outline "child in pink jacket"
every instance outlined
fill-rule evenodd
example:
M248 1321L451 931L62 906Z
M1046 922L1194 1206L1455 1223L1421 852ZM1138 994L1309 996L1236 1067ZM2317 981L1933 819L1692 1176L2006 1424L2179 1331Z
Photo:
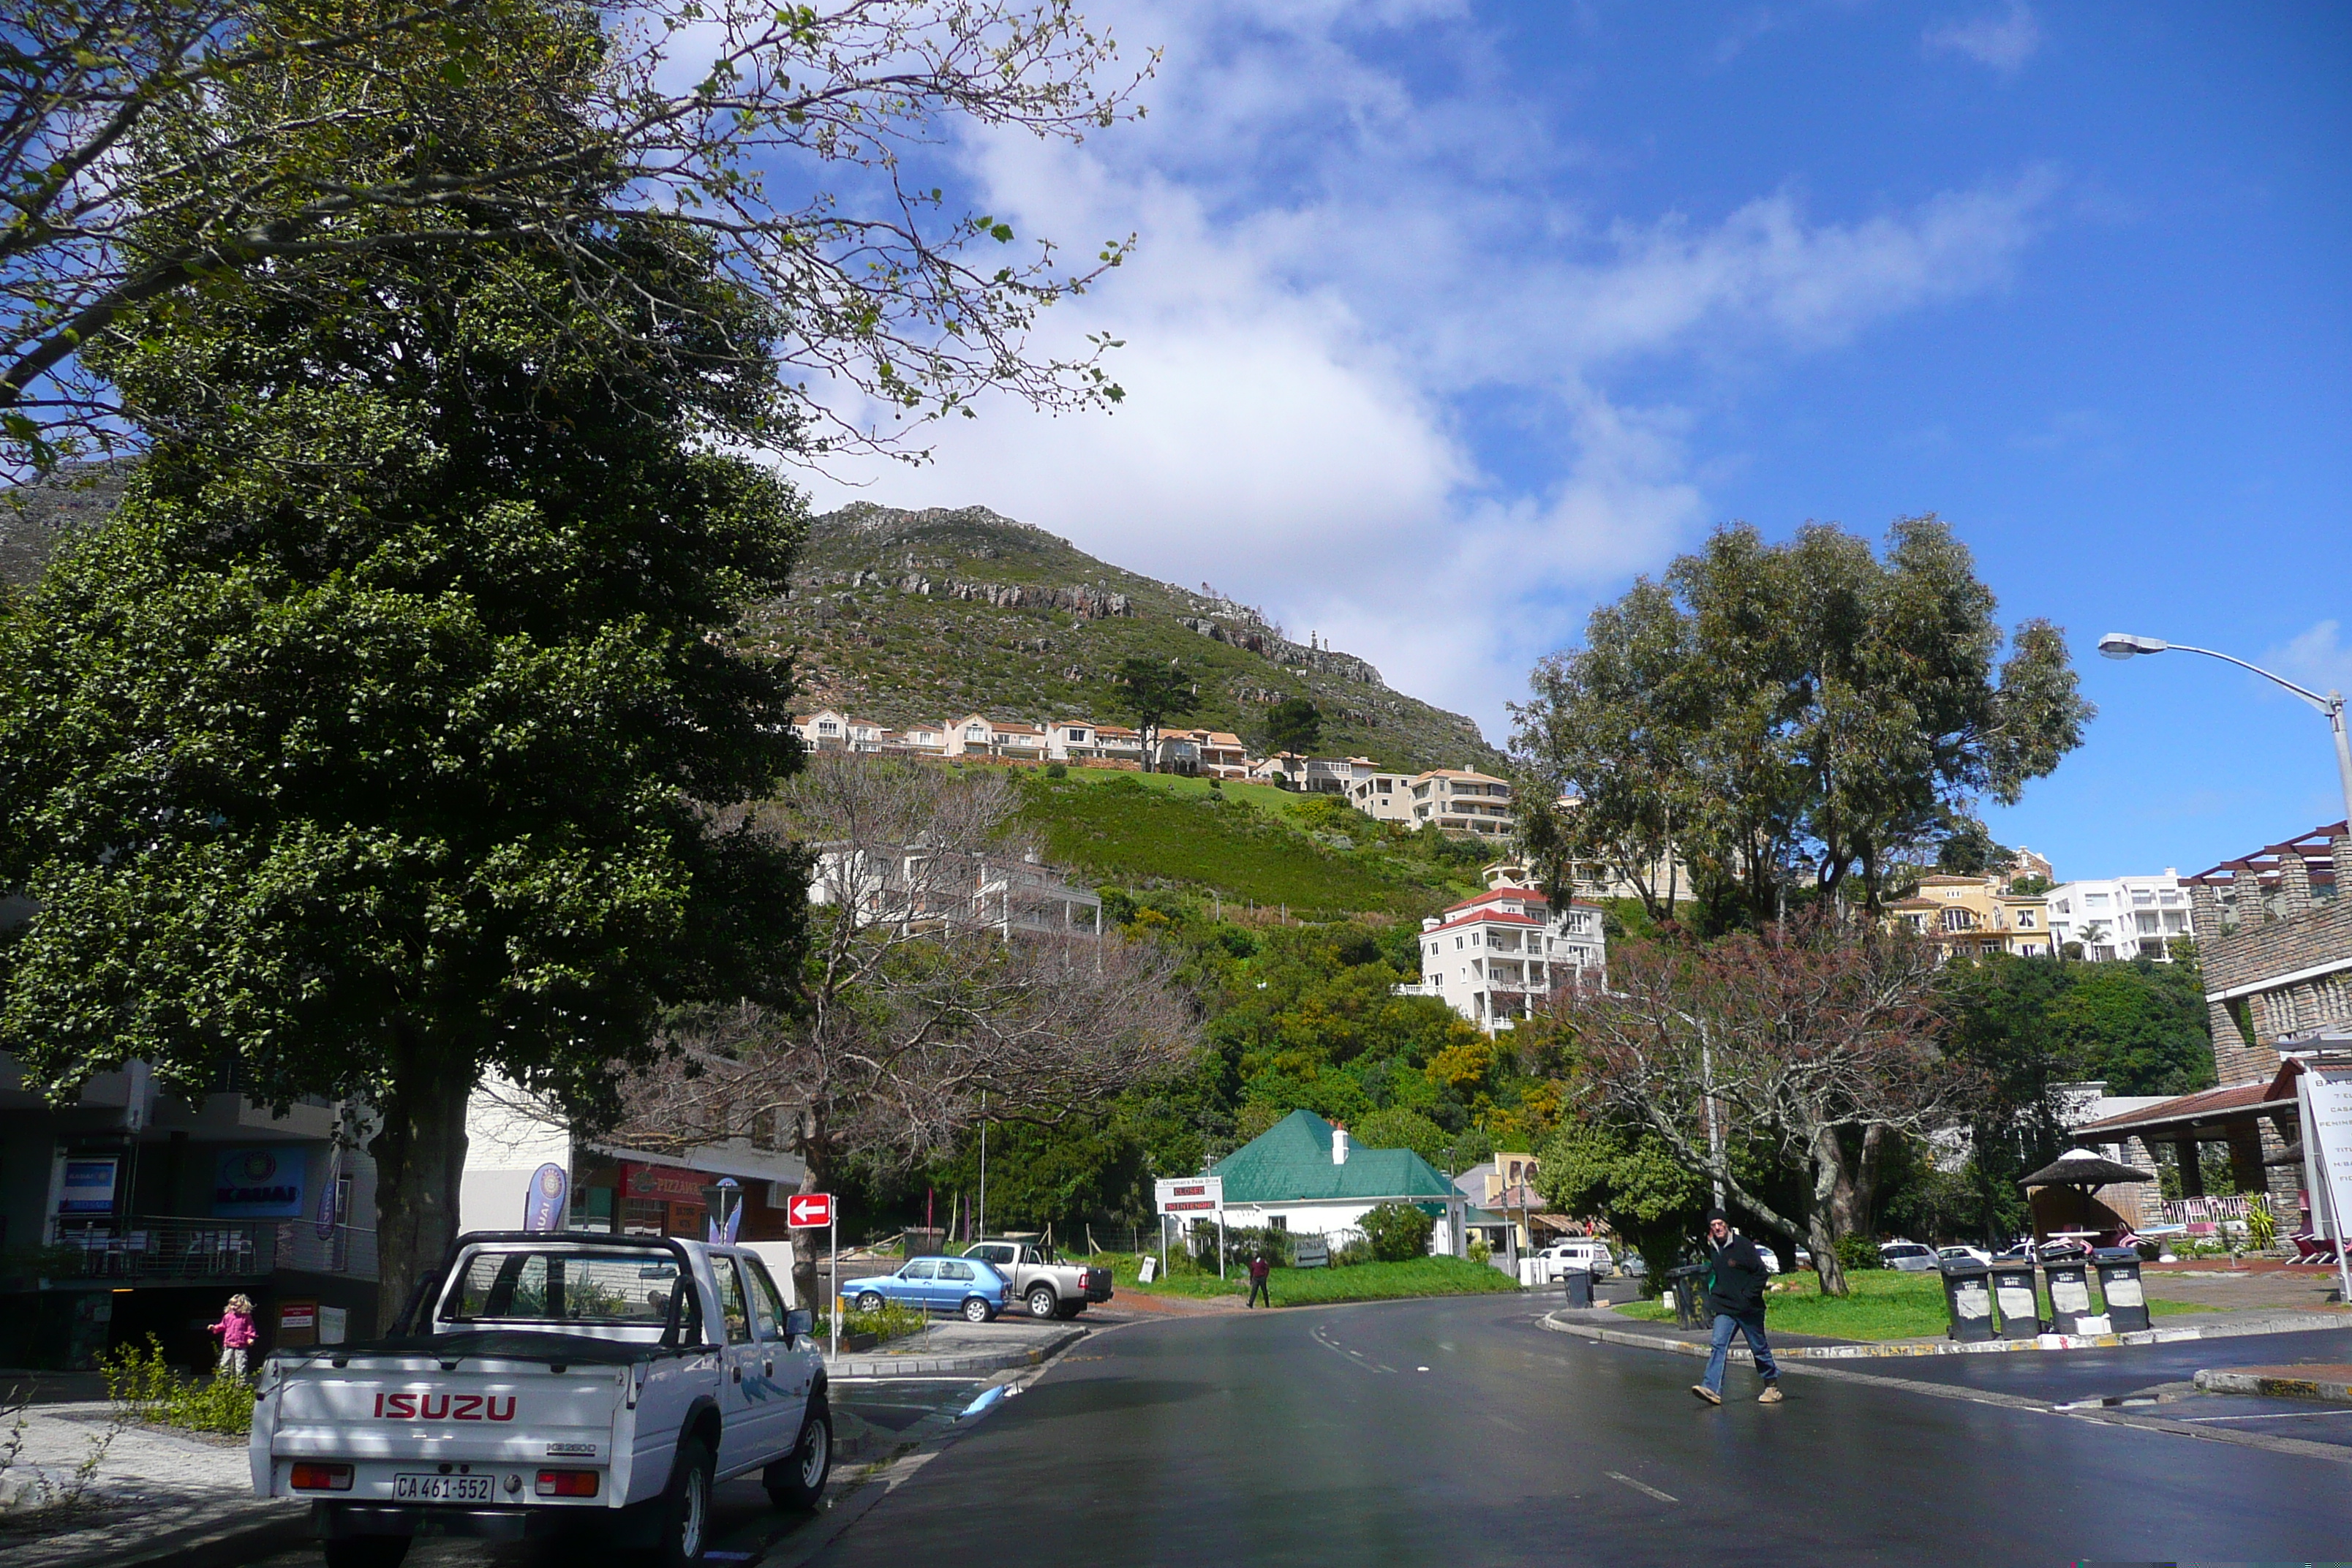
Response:
M222 1341L218 1371L243 1379L247 1375L248 1352L257 1338L253 1321L254 1304L247 1296L240 1292L230 1297L221 1320L209 1327L209 1331Z

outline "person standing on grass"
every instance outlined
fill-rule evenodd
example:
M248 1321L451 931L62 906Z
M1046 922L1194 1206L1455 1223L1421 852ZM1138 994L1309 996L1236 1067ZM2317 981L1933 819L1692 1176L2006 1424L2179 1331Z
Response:
M247 1377L249 1352L257 1337L253 1320L254 1305L249 1297L239 1291L229 1298L221 1320L209 1327L209 1331L222 1342L217 1372L242 1379Z
M1250 1293L1244 1308L1255 1307L1262 1297L1266 1307L1271 1308L1270 1283L1270 1261L1262 1250L1252 1257L1247 1268L1250 1283Z
M1712 1405L1722 1404L1721 1388L1730 1344L1736 1332L1746 1338L1763 1384L1759 1403L1781 1402L1778 1368L1766 1340L1764 1297L1769 1273L1752 1241L1731 1233L1726 1214L1718 1208L1708 1215L1706 1307L1712 1319L1712 1345L1703 1381L1691 1388L1695 1395Z

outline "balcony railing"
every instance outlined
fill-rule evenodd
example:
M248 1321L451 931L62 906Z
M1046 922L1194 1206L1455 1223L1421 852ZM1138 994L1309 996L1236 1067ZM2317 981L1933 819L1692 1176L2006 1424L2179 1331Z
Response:
M34 1258L10 1259L10 1272L55 1279L115 1279L152 1284L224 1280L263 1276L279 1268L372 1279L377 1277L376 1236L373 1229L334 1224L324 1233L310 1220L226 1220L161 1216L132 1216L99 1221L62 1220L55 1241Z
M2189 1197L2161 1202L2161 1209L2165 1224L2190 1226L2216 1224L2226 1221L2242 1224L2247 1218L2250 1195L2240 1194L2228 1196Z

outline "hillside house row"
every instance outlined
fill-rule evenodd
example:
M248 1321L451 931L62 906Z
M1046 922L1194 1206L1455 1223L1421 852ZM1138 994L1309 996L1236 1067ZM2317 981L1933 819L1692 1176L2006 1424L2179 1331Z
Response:
M1152 745L1151 771L1237 782L1263 783L1307 793L1337 795L1370 816L1454 834L1507 839L1516 831L1511 783L1467 769L1436 769L1415 774L1381 772L1368 757L1316 758L1287 752L1253 757L1237 735L1211 730L1171 727L1159 730ZM1039 764L1141 769L1145 762L1142 736L1132 728L1071 718L1041 724L995 720L976 712L950 721L914 724L898 731L831 709L793 717L793 729L811 750Z

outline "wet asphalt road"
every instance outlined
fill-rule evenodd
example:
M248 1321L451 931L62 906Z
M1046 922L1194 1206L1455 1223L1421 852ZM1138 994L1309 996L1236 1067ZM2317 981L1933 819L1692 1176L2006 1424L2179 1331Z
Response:
M1029 1564L1170 1563L1797 1563L2342 1560L2352 1556L2352 1466L1829 1377L1790 1376L1784 1405L1757 1405L1752 1373L1733 1368L1725 1408L1705 1407L1688 1394L1698 1362L1542 1331L1527 1300L1483 1298L1216 1317L1099 1333L971 1430L810 1561L827 1568L897 1568L982 1542ZM2053 1357L1939 1358L1898 1368L2001 1382L2005 1393L2057 1400L2126 1394L2213 1363L2344 1351L2346 1334L2305 1343L2214 1342L2104 1366ZM985 1520L1019 1520L1013 1539L973 1532Z
M895 1568L978 1552L1034 1564L1507 1563L2249 1562L2352 1560L2352 1465L1949 1396L1968 1389L2049 1402L2120 1398L2188 1379L2198 1367L2352 1358L2352 1330L2095 1352L1867 1361L1845 1369L1916 1386L1791 1373L1783 1405L1758 1406L1752 1373L1733 1367L1725 1408L1705 1407L1688 1394L1698 1361L1541 1331L1542 1299L1486 1297L1144 1322L1087 1338L1022 1393L965 1424L951 1420L986 1386L977 1379L843 1382L835 1403L874 1431L874 1452L953 1434L895 1487L833 1499L834 1513L805 1521L773 1512L754 1480L729 1483L718 1500L715 1561L774 1568ZM2352 1446L2352 1408L2206 1396L2141 1408L2176 1421ZM421 1540L408 1568L588 1568L608 1553ZM268 1557L268 1568L316 1568L314 1546ZM1018 1520L1015 1542L980 1521Z

